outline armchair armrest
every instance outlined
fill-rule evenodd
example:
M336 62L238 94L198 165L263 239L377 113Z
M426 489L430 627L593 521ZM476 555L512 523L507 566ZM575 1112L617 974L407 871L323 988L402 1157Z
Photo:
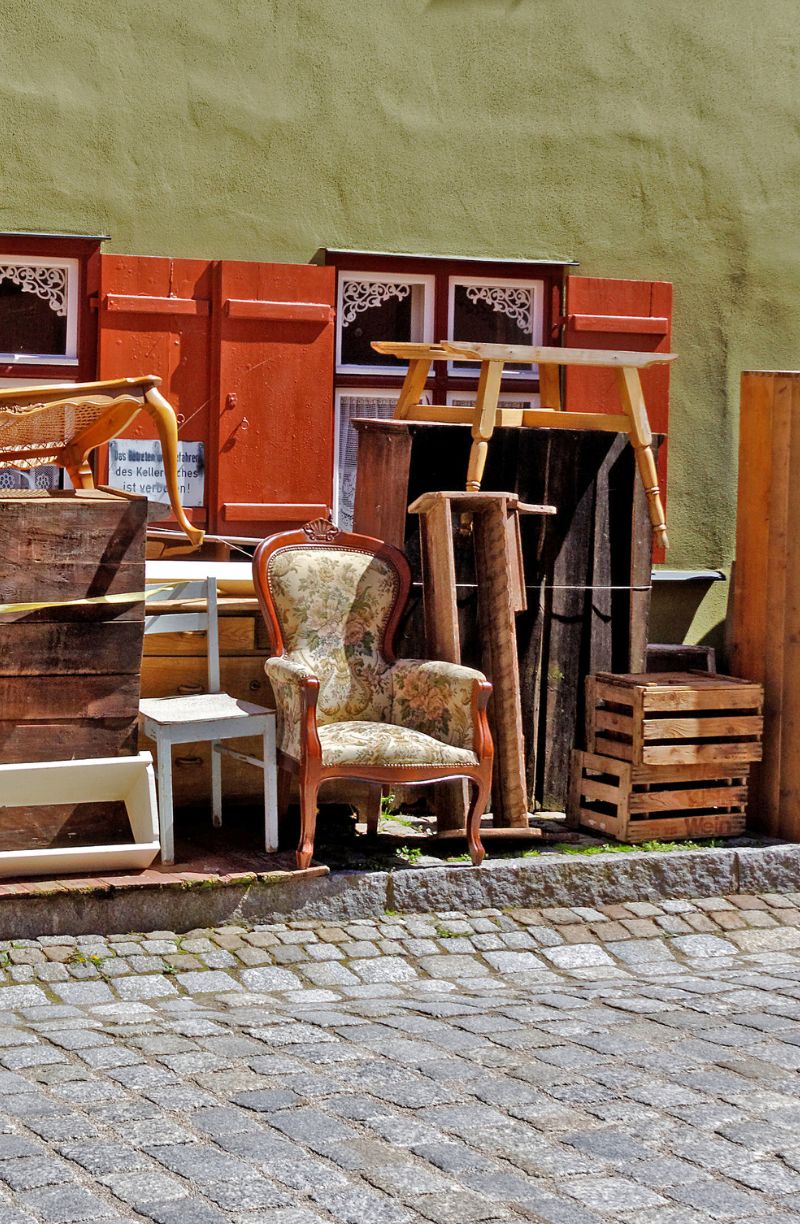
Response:
M277 747L285 754L299 761L310 736L318 740L316 724L316 708L320 682L300 663L282 655L266 660L264 667L275 697L277 721Z
M490 688L483 673L459 664L437 661L402 659L391 667L392 689L391 719L393 723L420 731L442 742L480 753L484 738L485 710Z

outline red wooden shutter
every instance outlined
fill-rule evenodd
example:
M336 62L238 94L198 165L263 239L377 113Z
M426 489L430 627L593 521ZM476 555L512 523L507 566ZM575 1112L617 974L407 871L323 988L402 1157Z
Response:
M672 312L672 287L670 283L570 276L567 280L567 303L565 345L578 348L670 352ZM619 412L614 371L570 367L567 374L566 405L568 409ZM642 372L642 383L652 428L659 432L667 432L669 403L669 364Z
M178 414L180 440L205 443L205 457L208 464L211 391L211 325L212 265L205 261L103 254L101 258L99 308L98 376L103 379L156 373L163 381L164 393ZM144 439L157 437L147 415L141 412L125 436ZM191 521L208 526L207 508L186 509Z
M304 265L195 261L104 254L101 258L98 376L104 378L151 373L162 377L164 393L178 412L180 440L205 443L205 508L187 512L193 520L220 534L262 536L323 514L331 504L333 455L333 313L335 272L332 268ZM127 435L145 439L156 435L142 414Z
M262 536L324 514L332 502L333 460L333 378L335 269L310 265L271 264L224 261L219 267L215 324L218 363L218 431L216 480L211 484L219 529L223 534Z

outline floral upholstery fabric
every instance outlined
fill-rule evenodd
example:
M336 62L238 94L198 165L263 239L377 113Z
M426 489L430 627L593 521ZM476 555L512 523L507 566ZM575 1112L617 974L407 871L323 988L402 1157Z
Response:
M478 758L473 752L441 742L417 730L388 723L353 721L343 721L318 727L324 766L379 766L389 768L426 766L459 768L478 765Z
M405 728L412 728L446 744L471 750L474 742L472 695L475 681L486 680L482 673L464 666L440 661L400 660L392 667L392 698L391 721Z
M427 766L453 767L475 765L472 696L475 681L485 679L480 672L458 665L438 661L401 660L390 666L382 654L384 630L398 593L399 580L393 565L371 553L333 543L328 547L293 545L275 552L269 560L267 579L284 640L284 655L267 661L265 668L276 698L278 747L295 760L301 759L302 681L311 675L320 681L317 720L324 765Z
M381 652L383 632L398 592L398 576L390 563L367 552L334 545L326 547L295 545L279 550L270 558L267 579L283 635L285 654L321 681L317 712L319 725L347 720L381 721L389 719L391 704L391 671Z
M299 761L301 753L302 680L311 674L299 663L284 657L269 658L265 664L265 671L270 682L276 702L277 746L280 750Z

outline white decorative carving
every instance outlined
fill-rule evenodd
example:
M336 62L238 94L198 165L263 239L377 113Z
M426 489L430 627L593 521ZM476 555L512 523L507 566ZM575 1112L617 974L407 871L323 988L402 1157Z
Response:
M396 282L346 280L343 287L341 324L343 328L354 322L358 314L366 310L383 304L394 297L401 301L410 295L411 287L408 283Z
M486 302L496 313L501 313L510 318L529 336L533 334L534 324L534 292L532 288L509 287L485 285L470 285L465 287L467 299L473 303Z
M32 293L46 302L57 315L64 317L67 313L67 273L66 268L40 265L10 264L0 266L0 281L7 280L21 287L23 293Z

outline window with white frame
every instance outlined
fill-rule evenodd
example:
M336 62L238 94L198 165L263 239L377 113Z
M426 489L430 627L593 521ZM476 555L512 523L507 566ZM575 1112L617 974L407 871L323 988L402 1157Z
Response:
M0 254L0 363L47 365L78 365L78 322L79 260Z
M567 265L559 261L497 261L327 250L324 258L337 269L334 514L343 529L352 525L356 477L357 435L351 423L353 418L392 418L406 367L400 360L376 353L371 347L372 341L408 341L429 343L444 339L538 345L557 340ZM427 403L466 405L474 403L479 373L476 363L434 362L421 400ZM534 365L506 368L500 402L507 407L531 408L539 405L538 368Z
M408 274L398 275L343 271L339 274L336 346L336 372L345 374L394 373L401 375L406 367L398 359L375 352L371 346L372 341L388 339L407 341L429 342L433 341L434 281L433 276Z
M448 297L448 339L459 341L537 346L543 344L543 313L544 281L538 280L457 276L449 278ZM535 375L535 366L508 366L504 377L519 379L530 378ZM476 374L476 364L455 361L449 364L452 374Z

